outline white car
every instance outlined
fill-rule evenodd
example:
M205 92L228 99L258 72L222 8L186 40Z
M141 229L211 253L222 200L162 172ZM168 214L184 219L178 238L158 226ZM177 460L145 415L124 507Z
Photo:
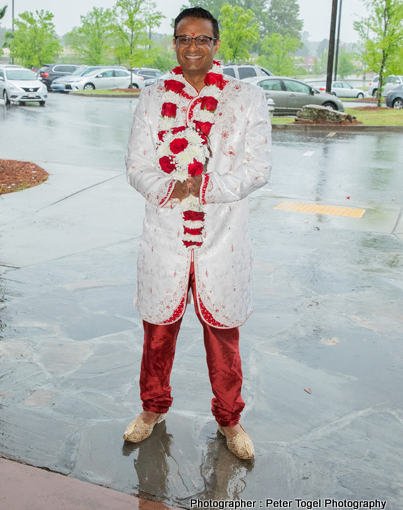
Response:
M345 98L357 98L359 99L364 98L365 94L362 90L354 88L346 82L337 81L332 83L331 92L334 96ZM326 84L313 85L315 88L321 92L326 92Z
M12 102L17 102L23 106L27 102L37 102L44 107L47 99L47 90L46 85L39 80L32 71L19 66L5 65L0 67L0 96L6 105Z
M109 90L117 88L128 88L130 84L130 72L126 71L126 70L110 68L111 69L102 69L95 70L83 76L76 76L76 79L65 84L65 91L87 91L96 89L97 90Z

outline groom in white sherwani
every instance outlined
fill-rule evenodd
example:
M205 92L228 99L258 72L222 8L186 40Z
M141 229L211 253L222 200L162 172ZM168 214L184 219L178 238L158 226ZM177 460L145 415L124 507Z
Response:
M146 198L146 206L143 233L138 259L137 307L144 326L144 343L140 379L140 394L144 410L127 428L123 438L136 443L150 436L155 425L163 421L172 403L170 377L178 334L190 291L193 296L196 313L203 327L209 375L213 393L212 412L218 424L218 429L227 439L228 448L241 459L253 459L254 451L252 441L239 422L244 403L241 396L242 374L239 346L239 328L252 313L250 293L251 254L248 230L248 194L266 184L270 173L271 131L268 109L263 90L223 74L220 64L213 59L221 44L217 20L206 10L196 7L183 10L175 20L173 44L179 64L164 81L142 90L134 118L126 160L128 182Z

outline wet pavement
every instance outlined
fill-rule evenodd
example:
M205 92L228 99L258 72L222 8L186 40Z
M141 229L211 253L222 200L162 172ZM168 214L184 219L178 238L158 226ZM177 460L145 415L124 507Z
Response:
M241 462L227 450L210 414L211 395L200 326L190 306L184 318L172 375L174 403L165 423L158 426L151 437L138 445L126 444L121 437L127 424L140 410L138 385L142 340L141 321L132 306L136 275L136 260L145 201L126 184L123 159L136 100L83 98L51 95L46 108L0 106L0 158L33 160L51 174L46 184L0 198L0 398L0 452L6 457L47 468L85 481L189 509L191 498L253 500L264 507L266 498L294 500L345 500L388 500L387 510L401 510L403 498L402 476L403 432L402 384L403 346L403 222L400 215L403 201L403 135L387 133L356 134L319 132L301 135L277 131L273 137L274 166L270 183L250 197L254 257L254 313L241 330L245 410L241 421L255 442L256 458L253 462ZM361 219L272 209L283 200L367 209Z

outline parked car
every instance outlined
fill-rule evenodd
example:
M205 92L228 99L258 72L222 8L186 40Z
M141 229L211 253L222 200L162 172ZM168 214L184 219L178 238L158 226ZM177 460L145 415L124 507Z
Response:
M386 106L388 107L392 107L396 109L402 109L403 107L403 85L398 85L398 86L389 91L386 97Z
M51 91L51 84L53 80L59 77L72 74L77 68L81 67L80 65L68 64L46 64L39 69L38 74L39 79L46 85L48 91Z
M19 102L19 104L23 105L27 102L37 102L44 107L47 99L47 91L46 87L41 81L37 79L35 75L31 70L18 66L9 66L5 65L0 67L0 97L2 97L6 105L12 102Z
M274 100L274 115L287 115L296 114L303 106L313 104L329 107L339 111L344 111L343 103L335 96L325 93L321 93L314 88L298 80L286 77L267 76L261 77L250 78L243 80L260 87L265 91L266 98Z
M157 69L150 68L146 68L142 67L144 68L132 68L132 70L136 75L144 77L144 79L151 78L158 78L163 77L164 73Z
M51 86L52 92L61 92L68 93L72 90L66 90L66 84L75 81L77 76L85 76L91 72L96 70L103 69L110 69L110 68L126 70L125 66L104 66L100 65L94 66L87 66L85 65L78 68L70 75L66 75L56 79L52 82Z
M382 96L387 96L388 92L395 87L403 84L403 75L394 76L396 75L391 75L383 79L383 87ZM373 80L369 84L368 90L368 94L375 97L379 88L379 76L375 76Z
M331 93L337 97L350 98L360 98L358 99L364 98L365 94L362 90L353 87L345 82L338 81L332 83L331 89ZM321 92L326 92L326 86L325 82L315 86L315 88Z
M130 74L127 70L111 68L101 69L92 71L84 76L76 76L74 80L65 84L65 90L67 91L98 90L103 89L128 88L130 84Z
M274 76L273 73L262 67L257 65L247 64L238 65L232 64L227 64L222 67L223 73L236 78L242 80L259 76Z

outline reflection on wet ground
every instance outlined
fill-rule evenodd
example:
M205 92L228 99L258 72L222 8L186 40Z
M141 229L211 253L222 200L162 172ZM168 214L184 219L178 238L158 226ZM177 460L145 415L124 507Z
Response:
M142 323L132 307L136 274L136 257L142 225L143 199L127 186L123 172L123 158L133 107L132 101L95 100L53 96L43 115L43 109L17 108L2 113L9 132L17 125L30 140L37 128L39 144L0 147L0 157L40 160L52 176L46 184L0 200L0 451L3 455L126 492L188 508L192 499L307 499L388 500L388 510L400 510L403 497L401 460L403 452L402 367L403 226L401 221L403 148L400 135L314 134L307 136L275 132L272 181L250 198L254 260L254 313L241 330L245 409L242 422L255 442L256 460L243 463L228 451L210 414L211 395L199 322L189 306L179 338L172 378L174 403L165 423L158 425L150 438L137 446L123 442L124 427L139 413L138 379L142 344ZM362 219L273 210L282 199L366 208ZM56 144L46 143L50 131Z

